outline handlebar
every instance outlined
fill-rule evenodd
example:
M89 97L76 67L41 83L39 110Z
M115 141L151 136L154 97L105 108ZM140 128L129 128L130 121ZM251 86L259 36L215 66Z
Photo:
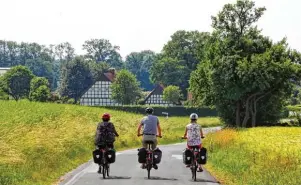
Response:
M187 137L182 136L181 139L187 139ZM206 137L203 137L205 136L201 137L203 139Z
M145 135L143 134L138 134L140 135L136 135L139 137ZM162 136L156 135L156 137L162 138Z

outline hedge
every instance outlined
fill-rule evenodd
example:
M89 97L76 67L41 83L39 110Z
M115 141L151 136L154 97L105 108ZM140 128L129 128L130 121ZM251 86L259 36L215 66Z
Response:
M188 116L192 113L197 113L199 117L214 117L219 115L215 109L206 108L188 107L177 106L171 107L156 106L152 106L150 107L154 108L154 115L160 116L164 116L165 115L161 113L165 112L168 113L168 116ZM145 114L145 109L147 106L138 105L136 106L104 106L104 108L115 110L118 110L127 112L131 112L141 114Z

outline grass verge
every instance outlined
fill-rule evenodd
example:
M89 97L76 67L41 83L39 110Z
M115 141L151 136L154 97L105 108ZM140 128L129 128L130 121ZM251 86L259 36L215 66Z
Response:
M208 134L205 140L205 147L208 147L210 158L209 162L206 166L223 184L232 185L232 184L239 185L301 185L301 128L297 127L277 127L261 128L257 128L238 130L225 129L214 134Z
M51 184L56 181L61 176L75 168L79 165L91 159L92 155L94 134L97 123L101 114L105 112L110 112L112 116L112 121L115 125L120 135L115 144L117 150L120 150L140 146L140 139L136 135L137 125L141 119L141 115L99 108L85 107L73 105L69 105L42 103L37 103L25 101L0 101L0 185L38 185ZM184 127L188 122L190 118L178 117L171 117L168 119L164 118L160 118L164 138L159 140L159 144L165 144L179 142L179 136L183 135ZM221 125L218 118L200 118L199 122L205 127Z

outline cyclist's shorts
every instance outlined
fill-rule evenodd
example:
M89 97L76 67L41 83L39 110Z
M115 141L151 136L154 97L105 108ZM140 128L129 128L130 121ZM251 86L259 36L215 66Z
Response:
M190 149L192 149L192 147L198 147L199 149L202 148L202 144L201 144L198 146L189 146L187 143L187 148Z

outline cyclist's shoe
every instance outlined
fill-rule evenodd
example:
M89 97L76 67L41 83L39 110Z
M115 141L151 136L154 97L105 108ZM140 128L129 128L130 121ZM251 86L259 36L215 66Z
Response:
M199 167L197 171L199 172L203 172L203 171L202 167Z
M156 171L158 168L157 164L153 164L153 167Z
M101 170L101 166L99 166L98 173L102 173Z

